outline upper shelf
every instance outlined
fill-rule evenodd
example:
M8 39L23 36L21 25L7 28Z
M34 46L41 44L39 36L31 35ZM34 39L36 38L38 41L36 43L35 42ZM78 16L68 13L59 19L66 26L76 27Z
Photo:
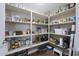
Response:
M21 8L14 6L7 4L6 5L6 9L9 10L17 11L25 13L29 12L31 15L31 12L36 14L37 15L41 16L48 17L47 15L40 13L36 12L26 8Z
M11 21L6 21L4 22L9 23L20 24L29 24L30 26L31 22L23 22ZM48 24L42 23L31 23L34 25L39 25L48 26Z
M48 26L48 24L44 23L31 23L34 25L44 25Z
M30 22L23 22L11 21L4 21L7 23L11 23L18 24L16 23L21 24L30 24Z
M72 8L67 10L63 12L59 13L55 15L51 15L50 17L55 18L59 17L63 17L66 16L66 17L70 16L74 16L75 14L76 8L74 7Z
M27 10L17 7L6 4L6 10L10 10L19 12L26 13L31 13L29 12L31 11Z

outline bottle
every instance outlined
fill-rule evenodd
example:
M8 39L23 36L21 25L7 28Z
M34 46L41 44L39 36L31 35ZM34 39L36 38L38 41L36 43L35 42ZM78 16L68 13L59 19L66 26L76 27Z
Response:
M26 39L26 45L28 46L30 44L30 40L28 39Z

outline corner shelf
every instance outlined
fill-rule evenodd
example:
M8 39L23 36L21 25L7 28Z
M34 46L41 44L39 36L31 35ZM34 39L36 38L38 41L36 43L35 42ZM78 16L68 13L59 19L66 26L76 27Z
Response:
M58 26L61 27L61 26L64 27L64 25L73 25L74 24L75 25L76 22L63 22L63 23L54 24L51 22L51 20L53 21L53 20L59 20L63 18L71 17L76 15L76 7L74 7L70 9L68 9L60 13L53 15L50 16L50 20L48 25L51 26L49 27L50 33L49 34L51 34L52 36L55 36L59 38L60 37L64 38L64 37L69 37L70 38L70 42L69 42L70 44L68 49L63 48L64 47L59 46L51 42L49 42L51 46L51 45L63 52L62 53L65 53L66 51L67 55L69 55L70 56L72 52L72 45L73 45L72 39L73 40L73 36L72 35L58 34L52 32L50 27L52 27L52 26ZM71 29L72 29L72 26L71 26ZM60 42L60 43L62 43ZM63 43L65 43L63 42ZM56 27L55 27L56 28ZM69 28L69 27L68 27ZM53 29L53 28L52 28ZM63 45L63 44L62 44ZM70 46L71 45L71 46Z

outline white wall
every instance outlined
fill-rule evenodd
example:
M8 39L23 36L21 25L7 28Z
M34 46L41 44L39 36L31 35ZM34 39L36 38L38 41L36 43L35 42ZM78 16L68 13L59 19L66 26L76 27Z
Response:
M74 55L78 56L77 55L79 56L79 4L77 4L76 7L76 33L74 43Z
M0 56L6 55L5 54L7 51L6 52L7 48L6 50L4 45L3 47L3 41L5 38L4 39L5 35L4 32L5 34L5 4L0 3Z
M0 45L1 45L4 38L5 25L5 15L4 12L5 14L5 9L3 8L5 8L4 4L1 4L0 2Z

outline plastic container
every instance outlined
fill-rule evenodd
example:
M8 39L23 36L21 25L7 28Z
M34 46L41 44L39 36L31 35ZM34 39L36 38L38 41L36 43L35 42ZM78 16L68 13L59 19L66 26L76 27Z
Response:
M54 48L50 46L47 46L47 50L49 51L53 51Z

